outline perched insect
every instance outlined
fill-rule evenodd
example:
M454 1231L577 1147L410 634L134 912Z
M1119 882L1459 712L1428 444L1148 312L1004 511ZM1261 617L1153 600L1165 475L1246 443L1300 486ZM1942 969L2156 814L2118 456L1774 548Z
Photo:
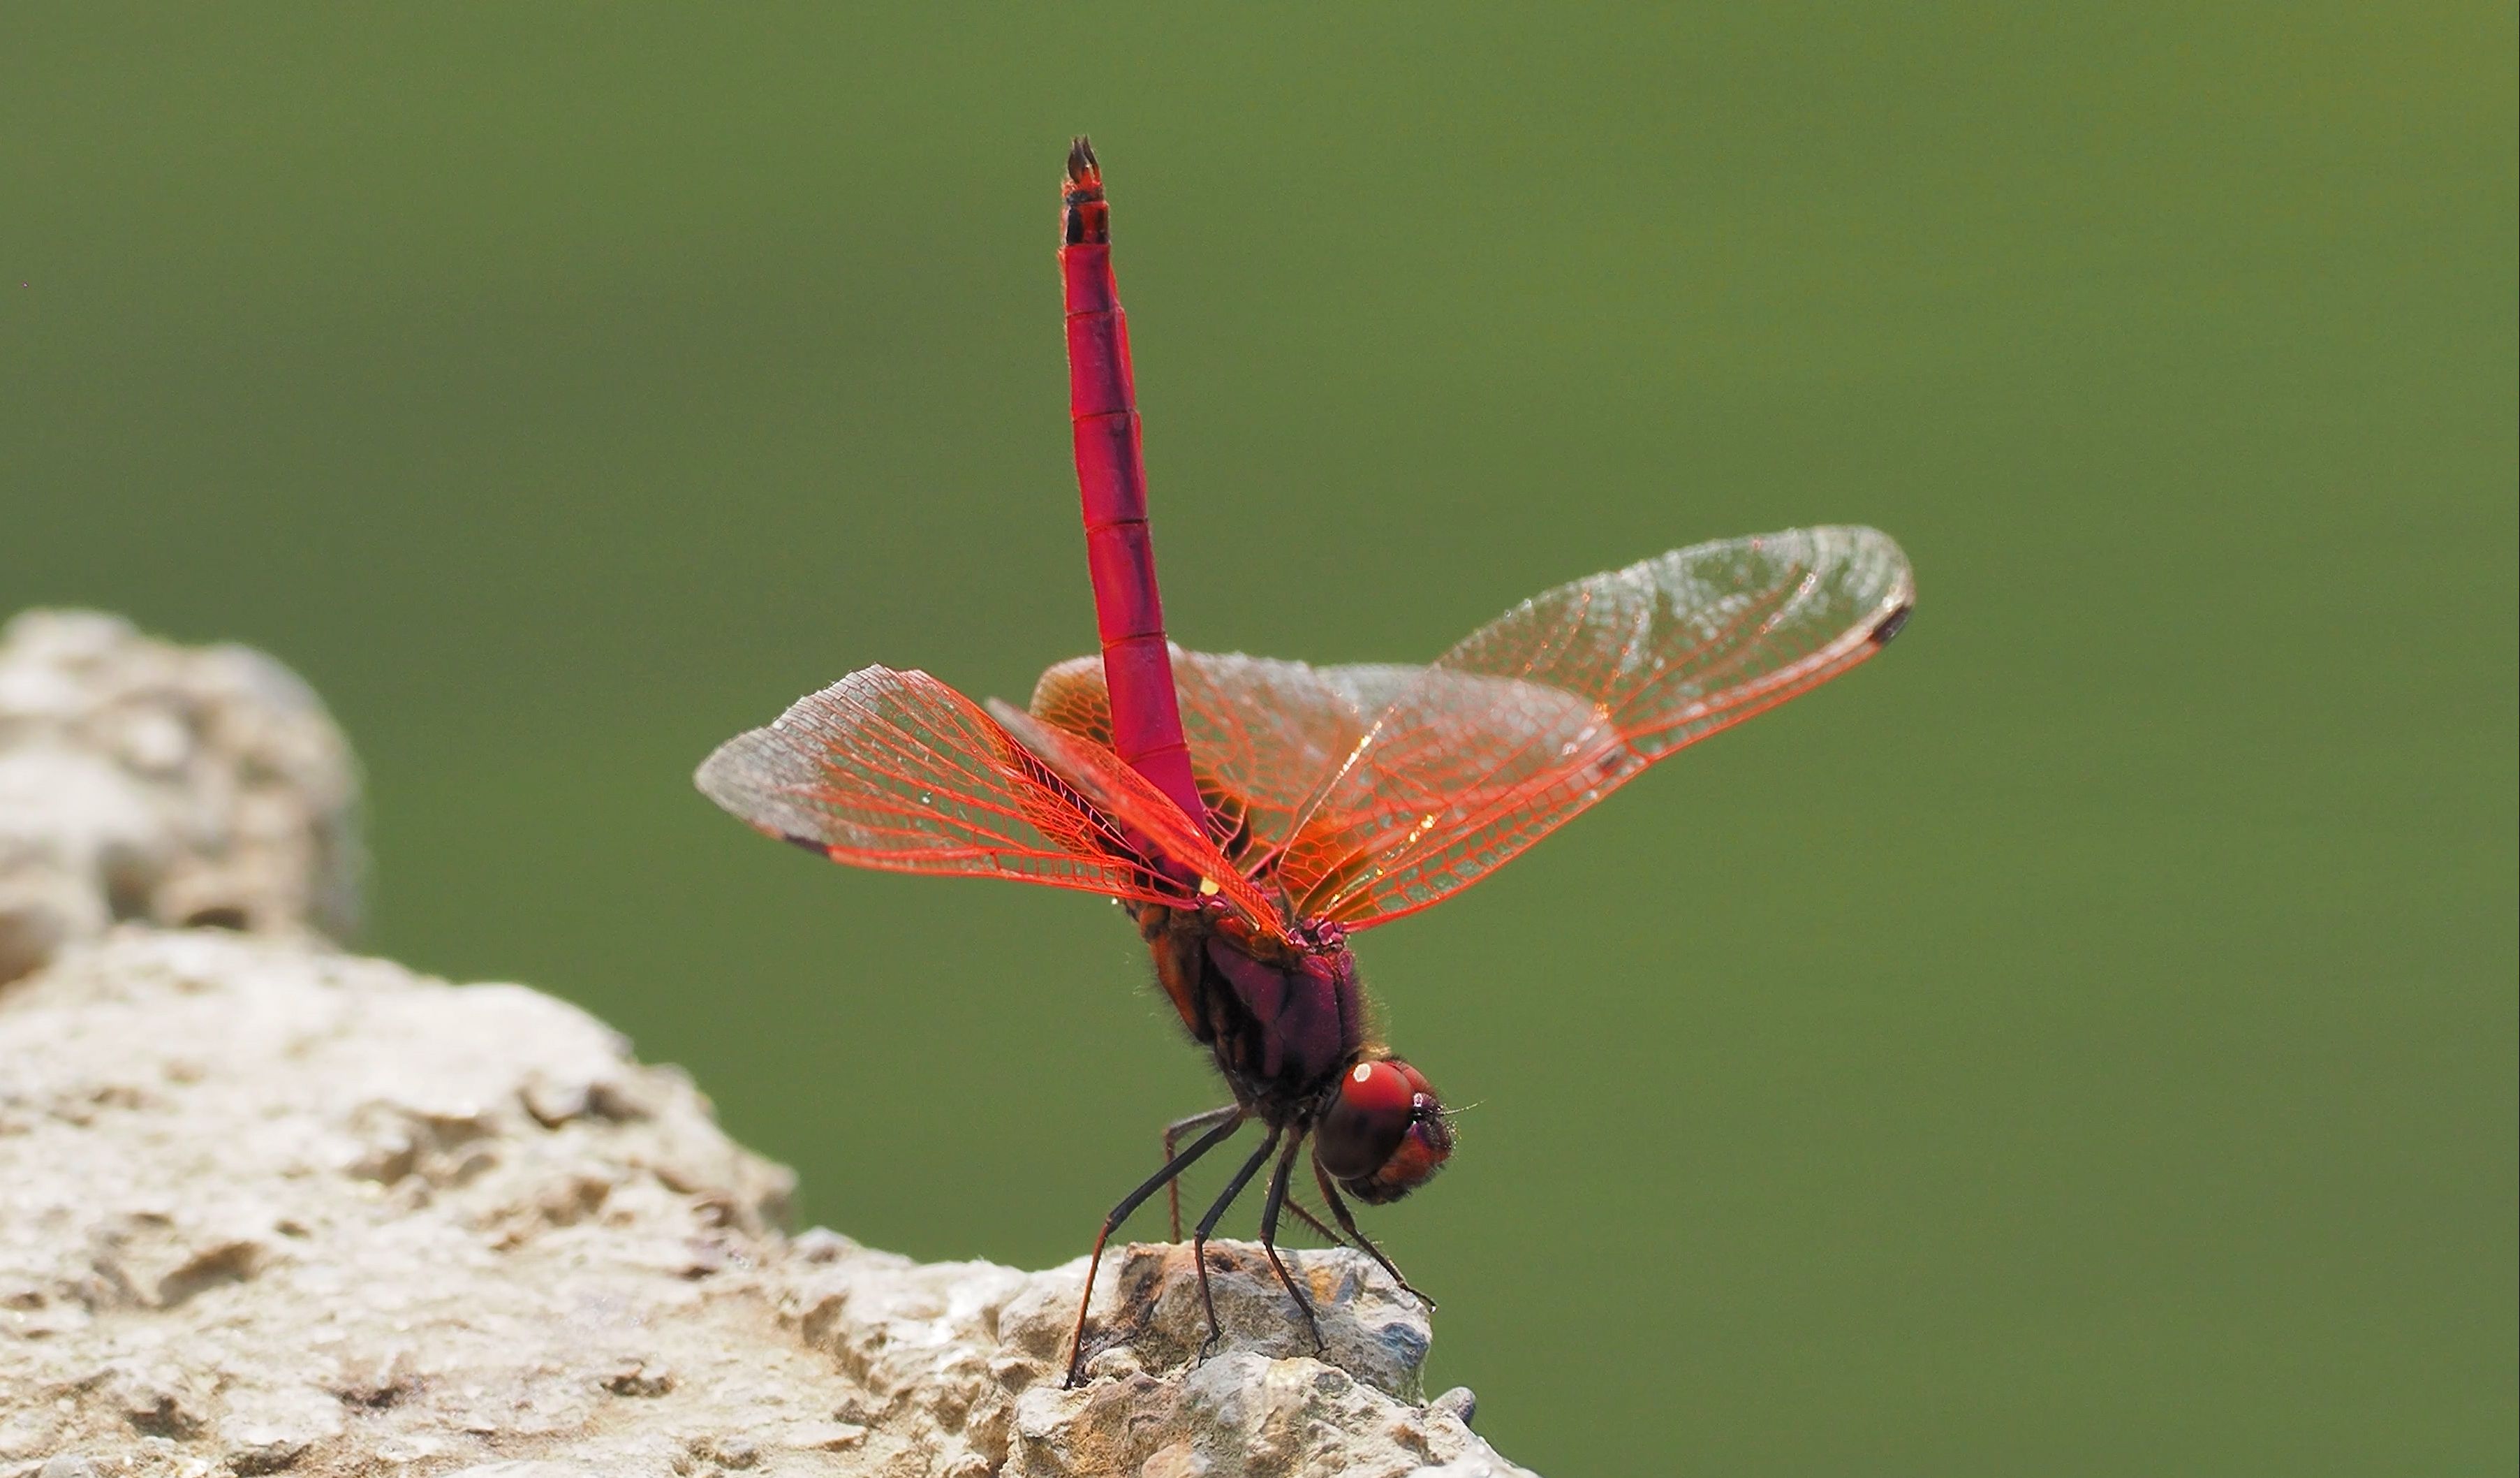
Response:
M1276 1156L1260 1221L1261 1244L1318 1343L1315 1316L1275 1246L1282 1207L1399 1272L1357 1225L1346 1198L1384 1204L1425 1182L1452 1152L1447 1115L1426 1078L1373 1038L1348 936L1426 906L1473 883L1658 760L1860 665L1899 632L1913 603L1912 571L1892 539L1865 527L1814 528L1690 546L1541 593L1423 666L1328 666L1182 651L1167 643L1156 584L1127 339L1109 261L1108 212L1095 155L1079 138L1066 164L1061 245L1074 442L1102 651L1047 670L1026 712L993 701L984 709L923 671L867 667L716 750L696 777L707 797L763 832L844 863L904 872L1005 877L1105 895L1129 908L1151 954L1156 979L1222 1073L1234 1101L1167 1128L1164 1167L1111 1210L1095 1241L1086 1297L1108 1237L1135 1209L1251 1120L1265 1135L1195 1227L1193 1251L1206 1297L1205 1243L1229 1205ZM1289 1175L1309 1139L1313 1177L1340 1230L1332 1232L1288 1199ZM1087 1352L1081 1308L1066 1381L1079 1381Z

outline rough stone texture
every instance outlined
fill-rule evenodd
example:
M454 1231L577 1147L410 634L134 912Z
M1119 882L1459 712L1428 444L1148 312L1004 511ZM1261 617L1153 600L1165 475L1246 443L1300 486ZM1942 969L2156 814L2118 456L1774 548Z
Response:
M345 875L348 759L311 700L248 655L223 659L261 675L225 684L182 675L209 657L144 644L117 622L14 623L0 651L1 712L58 776L97 760L78 804L0 800L18 881L44 876L88 902L145 877L153 900L183 876L259 878L247 920L274 936L99 922L75 905L43 969L0 988L0 1478L258 1474L585 1478L612 1474L1153 1475L1518 1474L1469 1431L1466 1390L1422 1400L1425 1315L1364 1258L1338 1250L1294 1255L1322 1314L1328 1359L1315 1359L1255 1247L1214 1243L1210 1260L1228 1338L1210 1357L1186 1248L1129 1246L1100 1280L1086 1387L1057 1389L1084 1260L1035 1274L984 1264L919 1265L824 1230L782 1231L790 1175L727 1139L682 1075L633 1062L619 1038L579 1010L517 985L452 986L338 950L307 931ZM85 747L127 743L128 717L187 704L191 748L172 770ZM73 703L16 673L126 673L126 660L158 665L117 703ZM187 852L246 793L307 829L242 826ZM266 721L202 716L251 710L259 682Z
M35 1475L69 1457L108 1473L693 1474L1364 1474L1514 1472L1466 1429L1466 1392L1420 1404L1426 1316L1364 1259L1342 1251L1296 1254L1324 1318L1330 1360L1313 1359L1255 1246L1210 1248L1227 1343L1197 1362L1203 1323L1185 1248L1133 1245L1101 1283L1088 1386L1056 1389L1083 1261L1035 1274L984 1264L918 1265L828 1231L779 1232L789 1175L729 1141L680 1074L632 1062L618 1038L579 1010L516 985L449 986L304 942L126 926L0 993L0 1476Z
M280 663L244 647L188 649L146 638L118 618L92 613L29 612L0 626L0 983L33 970L68 943L97 936L117 919L284 932L311 928L345 939L357 916L356 779L349 751L314 694Z

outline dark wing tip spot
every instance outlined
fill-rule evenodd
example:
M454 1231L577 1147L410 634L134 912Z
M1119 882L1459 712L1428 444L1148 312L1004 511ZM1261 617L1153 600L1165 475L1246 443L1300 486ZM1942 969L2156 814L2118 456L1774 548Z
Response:
M808 837L790 834L781 834L780 840L827 859L830 855L829 846L821 841Z
M1869 633L1869 639L1875 647L1885 646L1902 631L1912 614L1913 605L1901 605L1880 621Z

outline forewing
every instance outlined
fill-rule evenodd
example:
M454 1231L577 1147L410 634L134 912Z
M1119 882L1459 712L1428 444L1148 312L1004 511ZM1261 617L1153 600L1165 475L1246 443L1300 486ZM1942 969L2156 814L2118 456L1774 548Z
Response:
M1291 836L1296 812L1357 747L1372 719L1424 670L1413 666L1368 665L1317 668L1296 662L1193 652L1173 648L1175 680L1193 770L1223 847L1239 861L1262 865ZM1046 670L1031 700L1031 715L1045 722L1107 749L1112 731L1101 659L1085 656Z
M1279 909L1164 794L1101 744L1068 733L994 699L988 709L1000 723L1116 828L1134 853L1162 859L1167 875L1189 885L1193 896L1219 903L1240 917L1244 933L1283 943L1284 935Z
M797 701L773 724L738 735L712 754L695 776L699 789L720 807L761 831L854 865L900 872L1003 877L1178 906L1196 906L1196 893L1135 844L1119 822L971 702L925 672L873 667Z
M1838 526L1696 545L1544 592L1466 638L1393 700L1335 774L1302 808L1278 876L1300 913L1367 927L1425 906L1482 877L1657 760L1809 689L1866 660L1897 630L1913 599L1912 571L1895 542L1875 530Z

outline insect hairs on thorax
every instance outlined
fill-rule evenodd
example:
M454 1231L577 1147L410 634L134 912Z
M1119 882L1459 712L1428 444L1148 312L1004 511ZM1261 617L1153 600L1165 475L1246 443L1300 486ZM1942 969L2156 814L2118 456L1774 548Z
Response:
M1193 1039L1209 1049L1239 1103L1271 1125L1305 1121L1366 1048L1364 1006L1351 959L1340 941L1328 940L1319 952L1296 949L1252 950L1228 938L1202 912L1143 903L1133 909L1158 980Z

